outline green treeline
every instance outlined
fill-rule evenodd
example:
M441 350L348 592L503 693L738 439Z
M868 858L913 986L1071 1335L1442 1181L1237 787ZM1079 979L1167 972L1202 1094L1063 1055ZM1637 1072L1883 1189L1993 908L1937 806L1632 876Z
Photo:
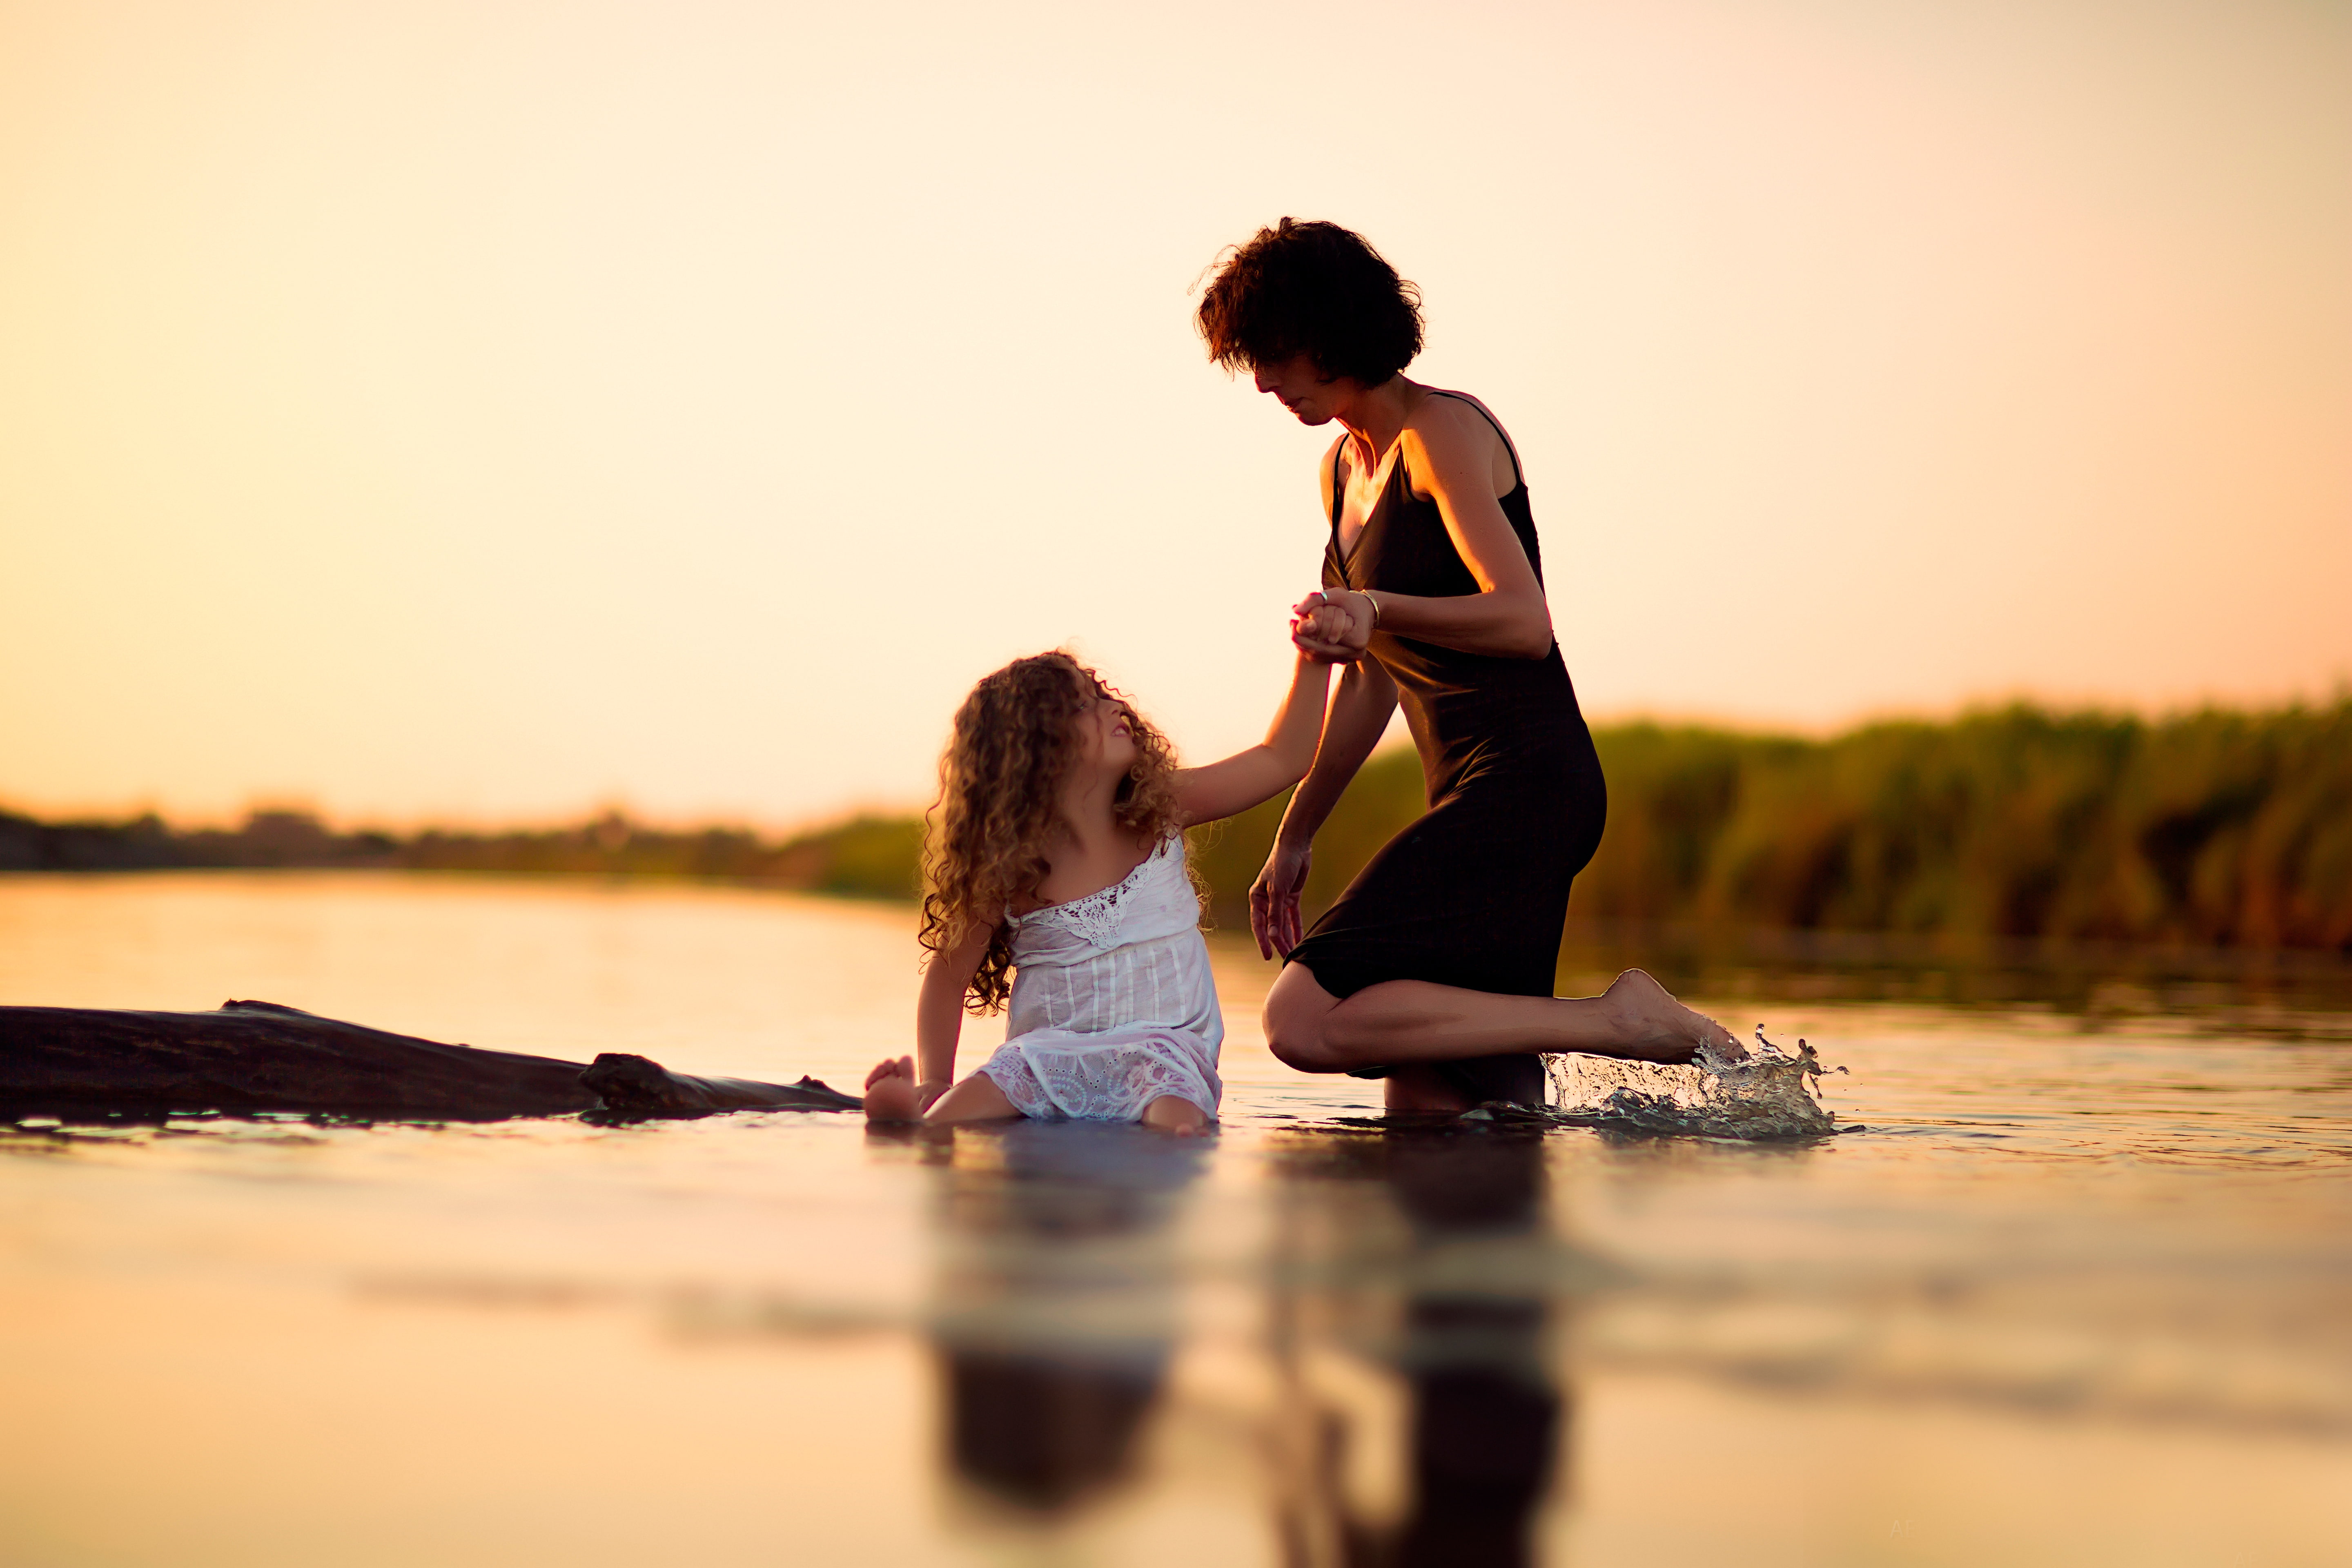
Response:
M725 879L841 896L910 900L919 889L922 822L913 816L862 815L829 827L772 843L742 828L714 827L672 833L631 823L616 813L578 828L480 836L426 831L397 847L393 863L404 868L539 874L586 873L602 875Z
M1571 898L1571 924L1889 932L1958 938L2030 938L2242 947L2352 950L2352 700L2327 708L2252 712L2210 710L2155 721L2016 706L1940 722L1880 722L1822 741L1643 723L1595 731L1611 797L1604 841ZM1407 752L1373 758L1319 837L1307 901L1318 909L1421 804L1418 760ZM1245 930L1247 892L1279 813L1269 806L1228 823L1198 853L1220 925Z
M772 842L743 828L719 826L678 832L646 826L612 811L575 827L480 833L430 829L404 837L376 830L335 835L307 812L257 811L237 829L176 832L152 815L124 823L83 822L47 824L0 812L0 870L109 871L174 868L339 868L722 879L837 895L903 899L916 893L922 824L915 817L863 815L824 829Z
M2352 700L2327 708L2205 711L2156 721L2018 706L1938 722L1874 723L1823 741L1630 723L1595 731L1611 794L1606 836L1594 863L1578 879L1570 920L1586 929L1861 931L1969 940L2014 938L2352 952ZM176 833L159 822L46 825L0 814L0 869L123 869L171 866L307 866L713 878L852 896L908 898L916 890L921 826L914 816L866 816L774 842L734 827L667 833L611 814L575 827L510 833L332 834L301 813L264 812L237 830ZM1387 838L1423 807L1418 758L1402 749L1371 759L1319 835L1307 902L1319 911ZM1246 931L1246 893L1272 839L1279 802L1194 834L1194 855L1219 928Z

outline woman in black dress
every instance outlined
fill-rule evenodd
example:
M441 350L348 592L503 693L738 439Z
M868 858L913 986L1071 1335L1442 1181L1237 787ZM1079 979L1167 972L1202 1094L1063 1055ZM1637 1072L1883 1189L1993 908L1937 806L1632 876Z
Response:
M1732 1055L1740 1049L1722 1027L1681 1005L1643 972L1626 971L1601 997L1556 998L1552 988L1570 884L1598 847L1606 806L1601 767L1552 631L1528 492L1517 451L1493 415L1473 397L1417 384L1401 374L1422 346L1417 293L1356 234L1334 225L1284 220L1234 253L1207 289L1198 318L1213 359L1253 376L1304 424L1346 426L1318 468L1330 532L1319 593L1299 605L1293 636L1307 650L1349 664L1328 710L1314 769L1297 790L1250 902L1261 952L1288 960L1265 1006L1267 1040L1281 1060L1304 1071L1385 1077L1391 1110L1461 1110L1487 1100L1541 1102L1540 1051L1578 1051L1665 1061L1687 1060L1705 1041ZM1302 939L1297 908L1315 833L1402 703L1423 762L1430 811L1390 841Z

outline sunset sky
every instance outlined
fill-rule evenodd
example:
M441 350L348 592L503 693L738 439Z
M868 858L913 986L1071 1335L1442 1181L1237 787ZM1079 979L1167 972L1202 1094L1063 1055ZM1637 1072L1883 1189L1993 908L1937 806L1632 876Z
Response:
M540 821L615 802L658 820L790 823L924 797L949 712L973 679L1011 656L1066 643L1098 663L1202 761L1256 737L1287 663L1282 612L1316 577L1318 433L1205 363L1189 315L1219 249L1286 213L1359 227L1426 294L1429 345L1413 375L1485 396L1525 450L1559 637L1588 711L1816 727L2024 695L2141 707L2327 697L2352 679L2352 6L2336 0L1603 0L1549 5L1048 5L0 1L0 806L227 819L255 802L307 802L338 822Z

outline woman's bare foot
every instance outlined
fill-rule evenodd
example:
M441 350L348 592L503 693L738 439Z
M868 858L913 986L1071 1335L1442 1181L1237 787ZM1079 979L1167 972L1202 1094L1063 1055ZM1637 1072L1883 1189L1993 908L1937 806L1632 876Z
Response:
M864 1110L869 1122L909 1123L920 1121L921 1116L914 1064L910 1056L881 1062L869 1073L865 1085Z
M1181 1136L1196 1136L1205 1134L1209 1128L1209 1120L1198 1105L1179 1096L1166 1095L1155 1100L1146 1107L1140 1120L1144 1125Z
M1701 1045L1711 1045L1720 1058L1741 1059L1748 1053L1725 1027L1684 1005L1645 972L1629 968L1613 982L1601 1000L1625 1033L1626 1055L1654 1061L1683 1063L1692 1060Z

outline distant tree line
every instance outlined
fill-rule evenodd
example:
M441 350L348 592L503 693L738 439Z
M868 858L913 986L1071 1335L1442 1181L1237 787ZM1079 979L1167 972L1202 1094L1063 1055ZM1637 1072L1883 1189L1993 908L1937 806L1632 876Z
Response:
M1822 741L1641 722L1596 731L1610 792L1607 834L1595 862L1577 879L1571 926L1881 932L1950 939L2028 939L2352 952L2352 700L2330 707L2203 711L2158 721L2016 706L1939 722L1877 722ZM120 824L45 824L0 815L0 870L310 866L729 879L827 893L908 899L918 890L921 824L915 816L866 816L778 841L734 827L662 832L610 814L579 826L535 832L335 835L302 813L261 812L237 830L176 833L152 816ZM1400 749L1370 761L1318 837L1307 903L1323 908L1385 840L1423 807L1418 758ZM1246 895L1279 819L1279 801L1194 834L1194 858L1218 926L1246 930Z
M1939 722L1877 722L1822 741L1641 723L1595 731L1610 795L1606 833L1594 861L1575 883L1570 925L1880 932L1963 939L2027 939L2352 951L2352 700L2255 713L2213 710L2158 721L2015 706ZM1392 833L1423 807L1418 757L1392 751L1370 761L1319 836L1306 901L1319 909ZM1246 928L1246 891L1271 842L1278 805L1232 820L1196 852L1219 923Z
M772 840L743 828L719 826L676 832L649 827L612 811L572 827L478 833L430 828L406 837L374 829L336 834L306 811L255 811L239 828L175 831L152 815L124 822L44 823L0 812L0 870L110 871L176 868L343 868L726 879L838 895L905 899L916 892L922 824L911 816L861 816L821 830Z

